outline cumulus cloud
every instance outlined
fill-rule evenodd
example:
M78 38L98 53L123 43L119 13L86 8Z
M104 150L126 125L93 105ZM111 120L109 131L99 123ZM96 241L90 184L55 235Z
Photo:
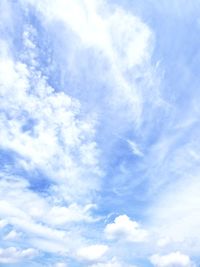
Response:
M2 129L1 133L1 137L4 141L1 145L2 149L6 149L11 150L19 155L16 159L21 167L28 171L37 168L46 174L48 178L55 181L59 184L66 184L66 190L70 185L70 191L62 195L70 196L70 192L72 193L73 183L76 183L76 190L79 194L84 193L91 187L96 186L95 178L88 185L86 190L86 179L84 182L79 178L86 175L90 177L91 173L96 177L100 173L97 164L98 153L95 142L91 140L94 131L92 124L88 121L80 121L76 118L78 111L78 104L66 95L61 93L53 93L51 88L46 84L43 78L36 78L35 85L35 92L38 88L39 96L37 93L29 95L30 86L30 81L27 76L30 75L26 65L19 63L15 63L9 59L8 62L2 62L3 75L1 77L1 85L3 84L1 92L1 96L4 100L2 108L0 124ZM72 160L74 151L79 154L79 161L76 162ZM12 93L13 87L15 93ZM6 80L9 80L9 85ZM78 189L79 184L81 188Z
M102 174L98 165L98 157L99 153L95 139L95 121L93 117L88 115L84 118L81 118L80 102L64 93L58 93L48 84L46 76L42 75L42 71L37 69L35 60L38 60L38 53L33 35L37 35L37 30L32 26L27 25L24 30L25 40L23 54L19 60L15 60L11 55L8 44L5 43L5 52L1 56L0 70L1 74L0 81L0 96L2 100L0 119L1 132L0 137L4 141L1 145L1 149L14 152L16 164L26 171L33 171L37 169L50 180L50 183L54 183L54 193L59 192L61 198L65 198L69 201L78 198L84 194L89 195L90 190L98 189L98 177ZM35 59L27 62L24 58L26 56Z
M147 240L148 234L146 230L142 229L140 225L136 222L132 220L126 215L121 215L117 217L116 217L114 221L114 223L107 224L104 230L104 232L107 238L113 240L119 240L131 242L143 242Z
M91 191L99 189L99 179L102 174L98 164L98 156L99 152L95 140L95 123L93 117L81 115L80 103L63 92L57 92L48 84L47 79L38 68L38 51L36 43L37 31L32 25L26 25L23 34L23 51L17 60L13 57L8 43L3 42L4 49L0 54L1 59L0 68L0 97L2 102L0 116L1 137L0 152L12 156L12 163L5 163L0 176L1 189L0 210L2 228L8 224L14 229L4 237L4 240L15 240L18 230L22 232L26 238L26 242L44 251L57 253L69 251L67 245L70 233L66 230L71 223L92 222L96 220L90 215L90 209L95 206L91 202ZM43 191L44 195L37 191Z
M93 245L89 246L80 248L77 252L78 257L83 260L90 261L96 261L101 259L108 250L108 246L106 245Z
M163 256L156 254L152 256L151 257L150 259L153 265L157 267L173 267L171 266L178 267L195 267L195 266L190 259L189 256L186 255L179 252L175 252L167 255L163 255Z

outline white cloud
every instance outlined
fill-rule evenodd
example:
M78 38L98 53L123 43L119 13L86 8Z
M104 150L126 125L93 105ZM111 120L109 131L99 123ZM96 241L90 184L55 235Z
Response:
M107 238L113 240L119 240L131 242L143 242L147 240L148 234L146 230L142 229L140 225L136 222L131 220L127 215L121 215L117 217L116 217L114 221L114 223L108 224L106 226L104 232Z
M169 243L174 241L172 240L168 237L164 236L165 237L161 237L157 242L157 245L160 247L164 247L169 244L171 244Z
M28 243L35 247L39 248L43 251L48 251L56 253L61 251L66 252L76 246L76 242L79 242L80 234L73 233L73 223L93 222L94 220L89 213L93 205L88 205L80 207L76 204L72 204L68 207L60 205L56 205L52 198L45 198L28 189L29 183L20 177L18 179L10 176L6 178L4 173L4 179L0 179L0 215L2 218L6 218L6 222L2 219L2 227L8 224L14 228L3 239L9 241L25 236ZM73 244L69 243L72 234L74 236L74 240Z
M145 155L143 153L135 142L131 140L127 140L128 143L134 155L135 154L137 156L142 157Z
M66 263L60 262L58 263L57 263L52 267L67 267L68 265Z
M24 249L25 250L18 249L14 247L10 247L8 248L0 248L0 263L3 264L10 263L10 264L22 261L23 260L28 260L33 258L38 255L38 251L32 248Z
M67 39L68 44L73 38L73 48L69 52L70 56L65 59L62 58L72 73L82 71L79 67L80 63L80 52L82 56L89 49L94 50L102 55L98 59L98 66L102 65L99 75L101 81L105 79L106 89L106 98L98 99L99 103L96 102L95 105L103 104L107 103L109 110L116 115L117 111L120 120L131 122L136 124L140 122L143 105L146 94L142 95L142 90L148 88L147 84L152 82L152 77L149 78L151 72L149 64L149 60L152 52L153 34L149 27L137 17L130 13L118 7L111 6L105 1L71 1L60 0L55 3L54 1L44 1L41 3L35 0L28 0L22 4L29 3L39 12L45 27L52 29L52 24L59 22L64 26L66 30L70 29L76 37L69 36ZM137 88L136 78L143 76L146 81L146 88ZM156 90L155 87L150 90L155 102L157 101ZM90 98L95 94L92 91L91 94L87 94L87 102L90 103ZM64 77L66 75L64 67L61 71ZM77 97L80 97L84 94L82 89ZM87 76L92 70L87 68ZM99 88L95 88L97 96ZM64 47L66 40L62 39ZM106 61L106 71L103 69ZM98 82L99 77L97 75L96 82ZM87 64L83 67L88 68Z
M183 254L179 252L175 252L167 255L161 256L157 254L151 256L150 260L154 266L159 267L195 267L195 266L190 259L189 256Z
M19 166L29 171L36 168L45 173L48 178L56 184L55 189L60 186L66 185L56 192L71 201L72 195L75 198L85 194L89 196L89 191L98 187L98 178L101 174L98 164L98 151L97 146L94 140L94 120L87 115L87 118L79 120L78 116L80 113L80 106L79 102L63 93L57 93L50 87L46 81L46 77L42 76L41 72L36 70L34 64L30 62L30 66L18 61L16 62L8 55L1 57L0 70L1 74L0 81L0 95L2 99L0 122L1 129L0 138L5 141L1 144L1 148L11 150L19 155L16 159ZM28 56L29 47L26 47L25 52ZM38 53L31 48L31 53ZM88 179L81 179L86 176ZM76 155L76 160L73 159Z
M107 262L103 262L91 265L90 267L137 267L134 265L130 265L120 261L115 258L111 259L111 260Z
M102 259L102 258L108 250L108 246L104 245L93 245L89 246L80 248L77 252L77 255L80 259L90 261L96 261Z
M4 228L7 224L6 220L2 219L4 220L0 220L0 229Z
M26 180L21 177L17 177L19 178L8 176L7 178L4 173L4 179L0 180L1 189L0 190L1 194L0 203L1 209L0 214L4 215L15 216L22 219L32 218L33 219L38 220L51 226L60 226L64 225L68 223L85 221L86 222L92 222L96 220L90 215L90 211L95 206L91 204L84 205L80 205L73 203L68 206L64 206L60 204L56 204L56 201L51 197L43 197L34 192L29 189L29 184ZM1 224L3 228L7 224L6 220L1 220ZM13 198L15 198L15 202L13 202ZM6 192L6 195L2 195Z
M35 42L37 35L37 30L27 24L24 33L24 48L21 61L15 61L12 57L8 45L5 44L5 52L0 54L0 94L1 102L0 125L1 129L0 136L1 142L0 149L12 154L14 158L12 169L8 165L6 171L2 171L0 182L1 186L0 209L1 225L10 224L13 230L4 237L5 242L17 242L17 232L22 232L22 241L45 252L66 254L82 243L81 230L77 232L76 223L80 224L84 222L89 223L97 220L91 216L91 210L95 205L91 204L92 198L90 192L99 188L99 180L102 174L99 165L99 153L95 139L95 123L93 117L88 114L84 117L81 113L79 101L71 98L63 92L58 93L48 85L47 80L37 68L37 50ZM49 186L44 195L32 190L31 186L38 183L29 177L29 173L39 171ZM21 176L17 177L8 173L15 173L15 168L21 169ZM30 59L27 65L22 61ZM73 235L74 243L69 242Z
M16 232L18 231L12 230L4 237L4 240L6 240L10 241L19 239L21 237L21 233Z
M48 207L48 211L43 211L44 216L43 221L47 222L51 225L56 225L60 226L64 225L68 223L85 222L93 222L97 219L93 218L90 214L90 210L92 209L87 210L87 206L89 205L84 206L80 206L75 203L73 203L67 207L61 206L56 205L51 207L49 205Z
M116 262L107 262L105 263L98 263L94 265L90 266L93 267L122 267L122 265L120 263Z
M200 234L199 227L199 218L198 214L200 201L199 192L200 187L198 171L194 170L195 174L192 172L186 172L181 175L181 179L176 181L168 187L165 187L165 192L159 196L159 201L153 205L150 210L152 218L151 226L156 230L156 234L159 240L158 244L165 246L172 246L176 249L186 249L190 255L194 255L198 254L198 248L200 244L199 235Z

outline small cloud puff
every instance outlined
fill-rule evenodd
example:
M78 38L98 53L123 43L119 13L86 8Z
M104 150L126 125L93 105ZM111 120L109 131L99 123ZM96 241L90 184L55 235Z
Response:
M174 252L167 255L161 256L157 254L154 255L150 257L150 260L152 264L156 267L191 267L195 267L194 262L193 264L189 257L189 256L182 254L179 252Z
M146 241L148 234L146 230L142 229L138 223L134 221L133 221L126 215L121 215L117 217L116 217L114 221L114 223L108 224L107 225L104 231L105 235L106 235L107 239L114 240L119 240L131 242L142 242Z
M104 245L92 245L90 246L84 247L79 249L77 253L77 256L82 260L91 261L95 261L99 260L104 256L108 249L108 246Z

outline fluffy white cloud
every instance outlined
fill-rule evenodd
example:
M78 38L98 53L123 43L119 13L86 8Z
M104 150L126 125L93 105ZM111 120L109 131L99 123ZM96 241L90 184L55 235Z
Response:
M69 233L68 229L73 232L73 223L89 222L93 222L94 220L89 213L93 205L79 206L76 204L72 204L68 207L56 204L53 199L49 197L45 198L30 190L28 182L20 177L6 177L4 173L4 179L0 179L0 217L7 219L5 220L1 220L2 227L8 224L14 228L3 239L9 241L25 236L27 242L31 243L32 246L39 248L44 251L48 251L57 253L58 251L67 252L70 247L69 242L72 233ZM74 239L74 246L76 242Z
M96 261L101 259L108 250L108 246L104 245L93 245L89 246L80 248L77 252L78 257L83 260L90 261Z
M108 224L106 226L104 232L107 238L112 240L119 240L131 242L143 242L147 240L148 234L146 230L142 229L140 225L136 222L131 220L127 215L121 215L117 217L116 217L114 221L114 223Z
M29 62L30 65L14 60L9 54L9 48L6 55L1 55L0 71L1 75L0 80L0 94L2 105L1 104L0 125L1 129L0 138L5 141L1 145L1 149L8 150L15 152L18 157L16 157L17 164L29 172L37 168L46 175L50 181L53 181L55 185L54 190L68 200L87 194L93 189L98 188L98 178L101 174L98 164L98 151L97 146L94 140L94 120L88 116L84 119L79 119L81 111L79 102L63 93L57 93L50 87L46 81L46 77L42 75L40 71L37 71L34 64ZM26 43L24 54L28 55L30 48ZM31 53L35 53L37 59L37 50L31 47ZM33 29L28 28L29 33L32 34ZM30 36L26 36L26 41L30 38Z
M3 264L10 263L14 263L19 262L23 260L28 260L34 258L38 254L37 250L36 250L32 248L24 249L25 250L18 249L14 247L11 247L7 248L0 248L0 263Z
M90 214L91 208L95 206L91 204L91 191L99 188L99 179L101 172L98 163L98 149L95 140L95 125L93 117L81 115L80 102L61 92L59 93L47 84L47 79L37 68L38 53L35 41L38 31L33 27L26 24L24 32L24 50L20 60L16 60L12 57L8 44L4 44L5 49L0 52L0 97L1 101L0 122L0 139L4 140L0 145L1 151L13 155L13 163L12 168L8 165L0 175L1 190L0 205L1 226L5 227L8 222L14 229L4 237L4 240L15 240L17 231L22 232L27 243L44 251L58 253L66 253L69 248L69 238L73 231L71 225L69 230L69 224L95 221ZM39 182L29 177L29 173L39 172L48 186L44 195L31 189ZM9 174L14 173L16 169L20 171L20 176ZM77 243L79 238L77 233Z
M162 256L157 254L151 256L150 260L154 266L159 267L195 267L195 266L190 259L189 256L183 254L179 252L175 252L167 255Z

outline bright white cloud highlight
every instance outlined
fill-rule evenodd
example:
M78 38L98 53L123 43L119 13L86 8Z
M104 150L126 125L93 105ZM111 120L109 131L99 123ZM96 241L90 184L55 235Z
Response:
M84 247L79 249L77 253L78 257L83 260L90 261L96 261L101 259L105 254L108 250L108 246L106 245L92 245L90 246Z
M163 255L163 256L156 254L152 256L151 257L150 259L152 263L155 267L195 267L195 266L190 259L189 256L186 255L179 252L175 252L167 255Z
M41 72L36 70L34 65L29 66L19 61L15 62L7 51L7 55L2 55L0 66L0 96L2 100L0 122L1 129L0 138L5 141L1 145L1 149L9 150L17 154L16 160L18 165L28 171L39 170L45 174L52 183L53 180L55 185L54 189L62 197L69 201L75 198L85 194L89 197L88 193L98 187L98 178L101 174L98 164L98 150L97 145L94 140L95 131L93 118L88 116L83 119L79 119L80 109L80 102L63 93L57 93L50 87L46 81L46 77L42 76ZM25 54L28 54L30 48L25 46ZM30 51L37 57L37 50ZM31 34L32 31L28 28Z
M104 232L107 238L113 240L118 240L132 242L143 242L147 240L148 234L146 230L142 229L140 225L136 222L131 220L127 215L121 215L117 217L116 217L114 221L114 223L108 224L106 226Z

